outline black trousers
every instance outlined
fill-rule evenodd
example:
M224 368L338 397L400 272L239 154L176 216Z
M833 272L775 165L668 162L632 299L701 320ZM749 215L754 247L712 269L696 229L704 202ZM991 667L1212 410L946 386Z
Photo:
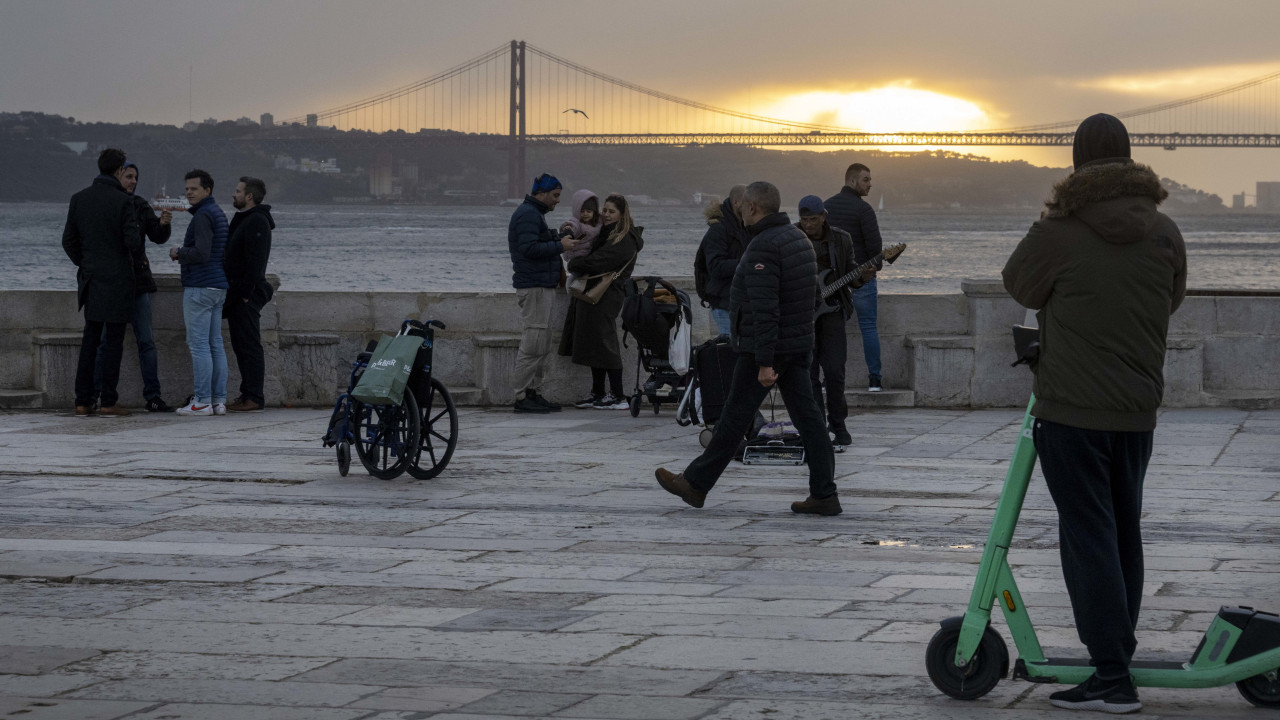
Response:
M260 318L261 306L237 298L227 302L224 307L224 315L227 319L231 343L241 378L240 395L252 400L260 405L265 405L264 390L265 366L265 357L260 334Z
M126 323L113 323L86 320L83 332L75 383L75 402L77 406L91 406L97 394L95 390L95 370L98 365L99 346L102 345L101 382L101 403L103 407L114 407L118 401L118 386Z
M736 454L740 443L769 391L758 380L759 367L753 354L740 352L735 365L727 402L715 427L708 448L683 471L691 487L700 492L709 491ZM834 480L834 451L826 426L814 400L807 372L810 362L810 353L792 356L775 356L773 369L779 376L776 383L791 420L801 436L808 462L810 495L816 499L834 495L837 490Z
M845 396L845 366L847 358L847 341L845 333L845 321L842 311L838 310L816 317L815 322L815 353L810 368L812 392L821 414L825 414L829 425L834 427L843 425L848 416L848 408ZM824 405L823 392L824 388L826 397Z
M1134 633L1142 599L1144 568L1141 529L1143 481L1153 445L1153 432L1114 432L1082 429L1037 419L1034 423L1034 441L1048 488L1058 510L1061 562L1079 636L1087 648L1100 679L1112 679L1125 676L1137 645Z

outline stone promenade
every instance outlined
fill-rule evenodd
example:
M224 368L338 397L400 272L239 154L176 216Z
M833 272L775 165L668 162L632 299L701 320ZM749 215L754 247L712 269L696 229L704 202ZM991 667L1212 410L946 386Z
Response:
M680 719L1016 718L1072 715L1047 705L1052 687L1005 680L984 699L964 704L939 695L924 673L925 646L941 619L963 611L1020 419L1020 411L875 410L850 418L856 448L836 458L844 515L835 518L795 517L787 505L805 495L805 469L732 465L703 510L694 510L656 487L655 466L680 468L699 452L696 428L678 428L671 414L577 411L531 417L494 409L462 411L460 449L444 475L428 482L372 480L358 464L341 479L331 450L320 447L328 411L295 409L209 419L138 415L120 420L38 412L0 414L0 718L91 720L349 720L527 718ZM1220 603L1280 609L1280 411L1201 409L1163 412L1146 491L1147 585L1139 636L1144 658L1187 659ZM1055 515L1042 481L1034 482L1010 559L1049 653L1081 655L1058 565ZM1144 689L1145 718L1268 718L1228 688L1191 691Z

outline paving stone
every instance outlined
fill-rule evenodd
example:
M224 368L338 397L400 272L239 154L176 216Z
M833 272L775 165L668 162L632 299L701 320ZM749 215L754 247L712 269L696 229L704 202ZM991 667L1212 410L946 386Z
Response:
M798 618L770 616L687 614L633 612L615 613L599 613L560 628L560 632L614 632L627 634L672 636L689 635L720 637L825 640L857 640L885 626L886 621L875 619Z
M77 582L146 581L167 581L218 583L241 583L278 574L279 570L246 568L220 568L156 565L146 566L132 565L126 566L122 565L97 571L77 577Z
M222 655L174 652L159 652L139 651L105 653L63 668L63 672L75 671L89 674L80 677L95 677L95 682L104 679L160 678L206 680L282 680L334 662L336 657L293 657L262 655Z
M37 675L0 675L0 696L31 697L49 698L57 696L69 691L102 682L104 677L74 672L76 665L66 666L56 673Z
M477 611L439 625L438 629L461 630L512 630L549 631L565 627L592 616L592 613L576 611L546 611L493 609ZM620 631L624 633L632 635L632 631ZM633 634L644 634L642 631Z
M455 709L494 694L498 690L465 687L429 686L430 687L391 688L353 703L351 707L379 710L397 710L418 713L436 713Z
M186 678L164 678L160 679L129 679L108 681L70 693L69 697L100 699L117 699L156 702L180 702L322 707L339 707L356 701L382 688L370 685L327 683L267 682L243 680L210 680Z
M169 703L145 712L129 716L129 720L231 720L326 720L362 720L369 716L366 710L312 707L296 708L272 706L213 704Z
M162 600L133 608L108 616L114 618L153 620L178 620L214 622L285 623L311 625L354 614L367 608L362 605L305 604L295 603L286 604L261 602Z
M477 613L473 608L409 608L389 606L376 606L359 610L327 620L328 624L412 627L448 627L451 621ZM275 604L277 608L286 613L293 607L300 607L295 604ZM540 628L488 628L492 629L542 629ZM317 608L327 606L317 605ZM330 607L344 607L335 605Z
M151 703L100 700L48 699L16 696L0 697L0 717L12 717L27 720L113 720L150 707Z
M0 674L40 675L59 667L95 656L99 654L97 650L59 647L0 645Z
M558 711L588 699L588 695L578 694L501 690L459 708L461 713L472 714L506 715L547 717Z
M622 720L693 720L725 704L721 701L706 699L609 695L597 695L572 706L554 713L554 717L579 718L608 718Z
M282 599L278 602L327 603L377 605L390 605L406 607L425 607L490 608L536 610L553 610L570 609L600 597L594 594L576 593L522 593L481 590L467 592L452 590L394 587L377 588L355 587L322 587L309 589Z

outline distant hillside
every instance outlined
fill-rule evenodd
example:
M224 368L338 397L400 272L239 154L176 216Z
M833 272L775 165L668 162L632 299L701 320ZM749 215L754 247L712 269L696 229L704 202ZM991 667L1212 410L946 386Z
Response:
M20 172L0 174L0 201L62 201L93 178L98 148L120 146L142 167L138 193L149 196L164 186L171 195L180 195L184 171L198 166L214 174L220 192L242 174L266 179L273 202L324 203L340 198L347 202L370 198L370 168L382 164L395 177L399 201L432 203L495 202L506 194L506 155L498 137L491 148L430 146L408 150L370 133L351 133L362 139L357 149L334 150L325 140L341 133L315 128L316 143L295 143L288 158L243 149L223 140L272 132L246 121L200 125L186 130L166 125L90 123L42 113L0 113L0 149ZM787 205L810 193L826 197L839 190L844 169L850 162L862 162L872 168L873 188L869 201L900 209L976 210L1033 210L1040 207L1053 185L1070 169L1038 167L1022 161L998 162L948 151L908 152L853 150L830 152L789 151L735 146L538 146L528 149L527 170L530 177L545 171L558 175L569 188L588 187L601 194L615 192L660 201L690 203L695 193L725 194L734 183L765 179L777 184ZM1225 209L1219 197L1167 180L1171 195L1168 206L1174 212L1213 212ZM287 166L303 157L337 160L340 173L301 172ZM155 149L160 141L174 150L163 153Z

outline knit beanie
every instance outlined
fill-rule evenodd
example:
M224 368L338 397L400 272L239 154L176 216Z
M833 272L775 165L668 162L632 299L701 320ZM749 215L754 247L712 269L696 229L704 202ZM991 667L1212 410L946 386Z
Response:
M1073 145L1073 162L1076 170L1086 163L1097 160L1115 158L1131 158L1131 153L1128 132L1121 120L1109 114L1100 113L1089 117L1080 124L1075 133Z

